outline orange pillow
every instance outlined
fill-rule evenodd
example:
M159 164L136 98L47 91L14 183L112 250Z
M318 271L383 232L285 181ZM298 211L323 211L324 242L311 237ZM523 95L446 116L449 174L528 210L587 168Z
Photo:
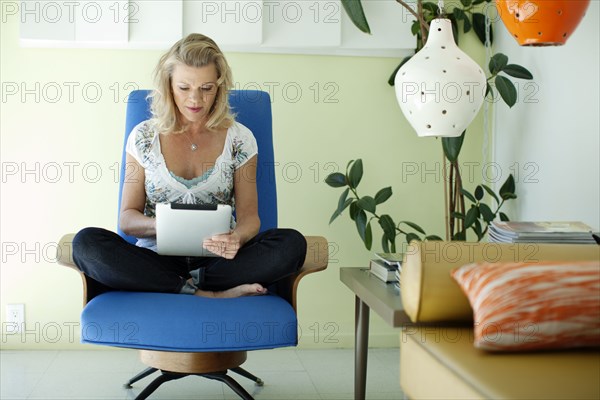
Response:
M451 271L451 275L458 283L468 298L474 312L475 334L475 346L482 349L500 351L511 351L600 346L600 261L584 262L489 263L469 264Z

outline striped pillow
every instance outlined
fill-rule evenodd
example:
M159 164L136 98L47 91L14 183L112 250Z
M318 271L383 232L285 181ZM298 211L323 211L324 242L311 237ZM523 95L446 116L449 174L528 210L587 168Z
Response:
M585 262L489 263L469 264L452 271L452 275L467 296L474 311L475 333L475 346L482 349L497 351L511 351L600 346L600 261Z

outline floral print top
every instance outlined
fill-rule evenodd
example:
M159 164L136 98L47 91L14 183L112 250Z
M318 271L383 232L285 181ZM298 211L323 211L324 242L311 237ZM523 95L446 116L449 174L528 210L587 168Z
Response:
M148 120L140 123L132 130L127 141L126 150L144 169L145 175L146 204L144 210L144 215L155 218L155 204L161 203L208 204L212 205L227 204L235 210L234 197L234 172L258 153L257 144L252 132L242 124L235 122L228 130L222 154L215 160L215 165L201 176L187 181L172 174L168 169L162 154L158 132ZM137 246L148 248L156 251L156 237L151 238L138 238ZM235 222L232 217L231 227L235 227Z

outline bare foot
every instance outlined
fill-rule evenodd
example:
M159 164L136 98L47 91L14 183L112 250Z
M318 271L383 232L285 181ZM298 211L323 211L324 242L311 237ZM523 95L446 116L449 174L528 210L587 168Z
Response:
M203 297L224 298L233 298L245 296L263 295L267 293L267 289L261 285L256 283L254 284L245 284L223 291L212 291L196 290L195 295Z

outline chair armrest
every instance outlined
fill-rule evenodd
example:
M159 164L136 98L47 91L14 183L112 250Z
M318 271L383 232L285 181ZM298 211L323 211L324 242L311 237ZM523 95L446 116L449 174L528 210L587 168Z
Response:
M310 273L318 272L326 269L328 265L328 242L323 236L305 236L307 243L307 253L304 264L296 274L292 278L293 280L291 286L290 301L295 311L297 311L297 288L300 280Z
M88 279L77 267L73 260L73 249L72 245L75 234L72 233L63 235L58 244L56 258L59 265L62 265L73 269L79 273L82 280L83 290L83 307L96 295Z
M72 255L72 244L75 234L71 233L63 236L60 240L58 244L56 259L59 265L67 266L76 270L80 272L73 260Z

